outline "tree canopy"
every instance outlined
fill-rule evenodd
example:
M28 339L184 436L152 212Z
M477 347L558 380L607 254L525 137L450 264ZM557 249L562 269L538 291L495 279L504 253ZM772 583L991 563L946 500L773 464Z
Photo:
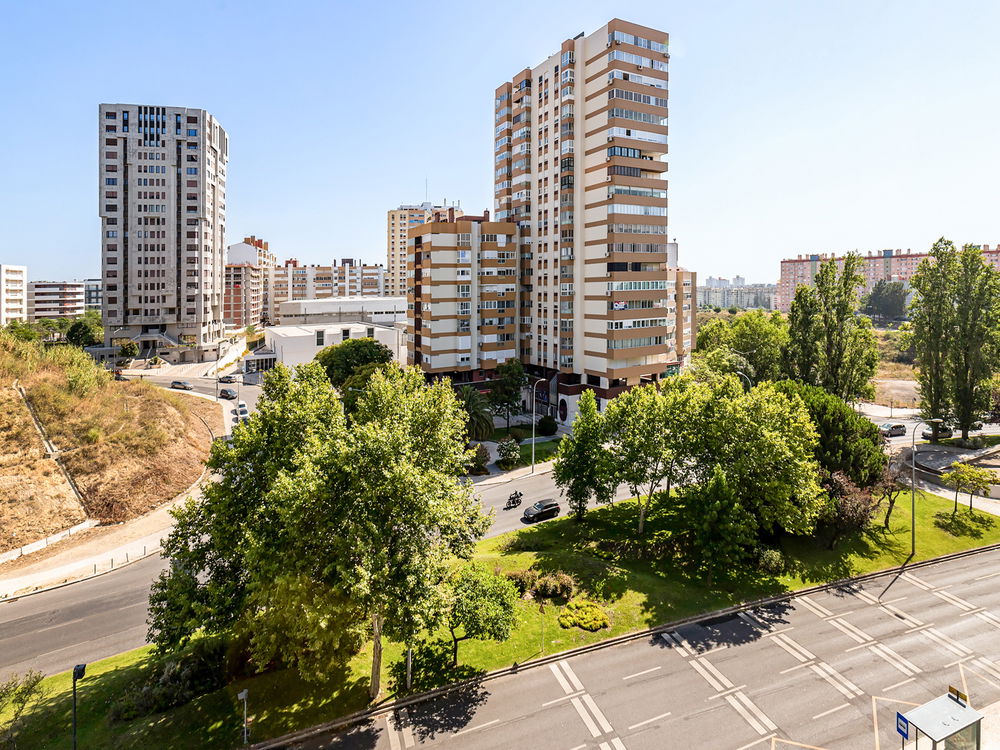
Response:
M391 362L393 358L392 353L386 346L372 338L346 339L340 343L328 346L317 353L315 360L323 366L331 383L339 389L345 382L359 367L371 364L382 364Z
M907 292L902 282L880 279L875 284L872 289L864 299L861 311L867 315L877 318L883 322L899 319L904 316Z
M752 382L779 379L783 375L782 354L789 341L788 325L781 314L776 311L770 313L759 310L740 313L729 319L715 318L704 324L698 331L696 351L706 352L721 348L729 350L742 357L750 367L747 373Z

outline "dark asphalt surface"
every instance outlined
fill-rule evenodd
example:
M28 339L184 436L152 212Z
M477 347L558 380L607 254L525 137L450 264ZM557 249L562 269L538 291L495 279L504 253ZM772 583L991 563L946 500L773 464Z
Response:
M739 750L799 747L826 750L899 747L894 715L947 692L951 684L967 693L974 708L1000 701L1000 550L913 570L899 577L886 576L855 586L798 597L786 603L747 611L720 621L688 625L659 635L573 657L470 687L396 712L383 713L349 731L296 745L302 750L405 750L412 747L499 750L528 746L559 750L661 750L665 748Z

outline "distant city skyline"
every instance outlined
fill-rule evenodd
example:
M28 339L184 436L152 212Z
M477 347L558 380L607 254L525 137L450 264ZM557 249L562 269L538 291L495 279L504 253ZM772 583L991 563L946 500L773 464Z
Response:
M526 60L540 60L555 52L552 41L598 27L612 15L670 33L670 228L686 266L701 277L741 275L757 283L778 280L781 259L803 254L904 247L923 252L941 235L960 243L1000 243L993 182L1000 171L1000 143L993 133L1000 114L1000 50L991 33L1000 23L1000 5L973 2L793 3L782 2L686 4L678 2L574 3L572 8L516 2L504 12L532 18L515 37L493 33L486 8L390 3L348 6L314 2L219 4L199 8L200 23L170 39L170 54L156 57L155 75L145 65L110 65L103 49L112 42L154 49L162 11L112 0L97 6L60 2L19 3L6 8L7 43L0 53L7 80L0 157L12 176L0 186L0 216L5 224L0 263L29 266L30 279L83 279L100 274L94 119L101 101L157 102L212 111L232 138L226 244L251 234L268 239L275 254L313 264L348 257L385 264L385 210L401 203L457 201L472 214L492 207L492 102L488 94ZM212 75L203 75L171 60L201 59L212 49ZM430 116L407 118L410 104L435 92Z

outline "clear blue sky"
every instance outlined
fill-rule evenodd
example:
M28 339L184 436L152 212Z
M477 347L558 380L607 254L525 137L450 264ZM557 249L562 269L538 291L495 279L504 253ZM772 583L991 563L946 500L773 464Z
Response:
M1 263L27 263L33 279L81 277L99 273L99 221L97 215L97 108L100 101L197 106L211 111L229 132L228 242L250 233L267 239L279 256L321 263L345 255L384 263L386 208L424 199L425 177L432 200L460 200L468 211L492 206L492 92L498 84L557 50L561 40L593 31L614 15L670 32L670 233L679 240L682 264L704 276L741 274L753 281L775 281L780 258L802 252L928 247L941 234L961 242L1000 243L1000 3L921 1L551 2L486 3L208 0L191 4L117 2L36 2L4 2L0 136Z

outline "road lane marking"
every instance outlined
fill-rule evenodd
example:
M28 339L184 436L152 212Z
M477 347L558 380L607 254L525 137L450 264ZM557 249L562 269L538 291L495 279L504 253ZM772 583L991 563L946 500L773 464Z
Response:
M807 596L804 595L796 598L796 600L819 617L829 617L834 613L818 603L814 602Z
M616 750L628 750L624 744L620 738L614 737L611 741L611 746Z
M852 704L849 703L844 703L836 707L820 713L812 717L813 720L816 720L848 707Z
M852 593L856 596L856 597L870 604L875 606L879 606L880 604L879 600L875 597L862 589L860 589Z
M767 628L766 624L750 613L746 612L738 612L737 616L745 622L753 627L763 629Z
M735 699L731 694L726 697L727 702L731 705L758 734L763 735L768 731L765 728L753 715L749 713L743 705Z
M739 685L714 695L708 696L708 700L716 699L743 689L747 687L747 685Z
M388 738L389 738L390 750L401 750L400 742L396 730L393 725L392 715L390 714L385 717L386 721Z
M697 660L692 660L688 663L718 692L722 692L724 688L722 684L717 681L715 677L710 674Z
M887 604L883 604L882 608L889 612L904 622L911 627L921 627L924 623L912 616L908 615L892 605Z
M737 691L734 696L747 707L747 709L756 715L759 720L770 730L775 730L778 728L761 709L754 703L741 691Z
M401 732L405 749L406 748L410 748L414 746L414 740L410 724L411 724L406 707L399 710L403 720L400 732Z
M569 694L574 692L555 663L550 663L548 666L564 691L564 693Z
M910 677L908 678L889 686L882 689L882 692L885 693L909 683L915 681L915 677Z
M762 743L772 739L777 735L773 733L768 735L757 740L740 747L736 750L747 750Z
M998 576L1000 576L1000 572L996 572L978 577L973 580L977 581L984 580Z
M1000 618L999 618L991 612L985 611L975 612L975 616L979 619L987 623L996 628L1000 628Z
M457 736L482 729L489 726L499 723L500 719L495 719L479 725L456 732L453 736Z
M681 655L686 657L691 655L695 652L687 645L686 645L682 637L677 632L665 632L660 634L666 642L681 653Z
M828 622L857 643L864 643L871 642L873 639L866 633L850 623L838 617L827 620Z
M921 672L921 669L904 658L890 648L882 644L872 644L868 650L881 658L905 675L912 676Z
M708 670L727 688L731 688L735 685L713 665L704 658L700 657L696 660L699 662Z
M584 687L566 660L562 660L557 664L562 667L568 678L576 690L580 691L584 690Z
M772 640L789 653L800 662L805 662L817 658L810 652L787 635L779 635Z
M661 666L657 666L652 668L636 673L628 675L622 678L622 680L628 680L654 672L662 668Z
M940 646L954 655L963 658L972 654L971 650L962 644L955 641L945 634L933 627L928 627L925 629L915 631L930 640L932 644Z
M600 736L601 732L583 706L578 697L573 697L571 702L580 717L593 737L597 737Z
M658 716L645 720L633 725L628 727L628 731L632 731L642 726L658 721L671 715L671 712L667 712Z
M569 699L581 695L581 692L575 692L549 701L542 704L543 708Z
M955 595L945 591L940 590L931 591L936 596L944 601L968 612L976 609L976 607L967 601Z
M612 732L613 728L596 704L591 695L585 693L581 696L581 700L585 703L603 730L608 733Z
M932 592L936 589L931 585L911 574L907 572L903 572L900 577L904 580L909 582L915 586L924 590Z
M795 670L805 667L811 666L814 663L810 661L811 662L800 663L795 665L791 667L780 671L780 674L786 674Z
M573 748L570 749L572 750L584 750L587 746L586 744L582 744L577 746Z
M826 681L843 695L849 699L851 699L863 693L856 685L838 672L829 665L824 662L820 662L809 667L812 671Z

